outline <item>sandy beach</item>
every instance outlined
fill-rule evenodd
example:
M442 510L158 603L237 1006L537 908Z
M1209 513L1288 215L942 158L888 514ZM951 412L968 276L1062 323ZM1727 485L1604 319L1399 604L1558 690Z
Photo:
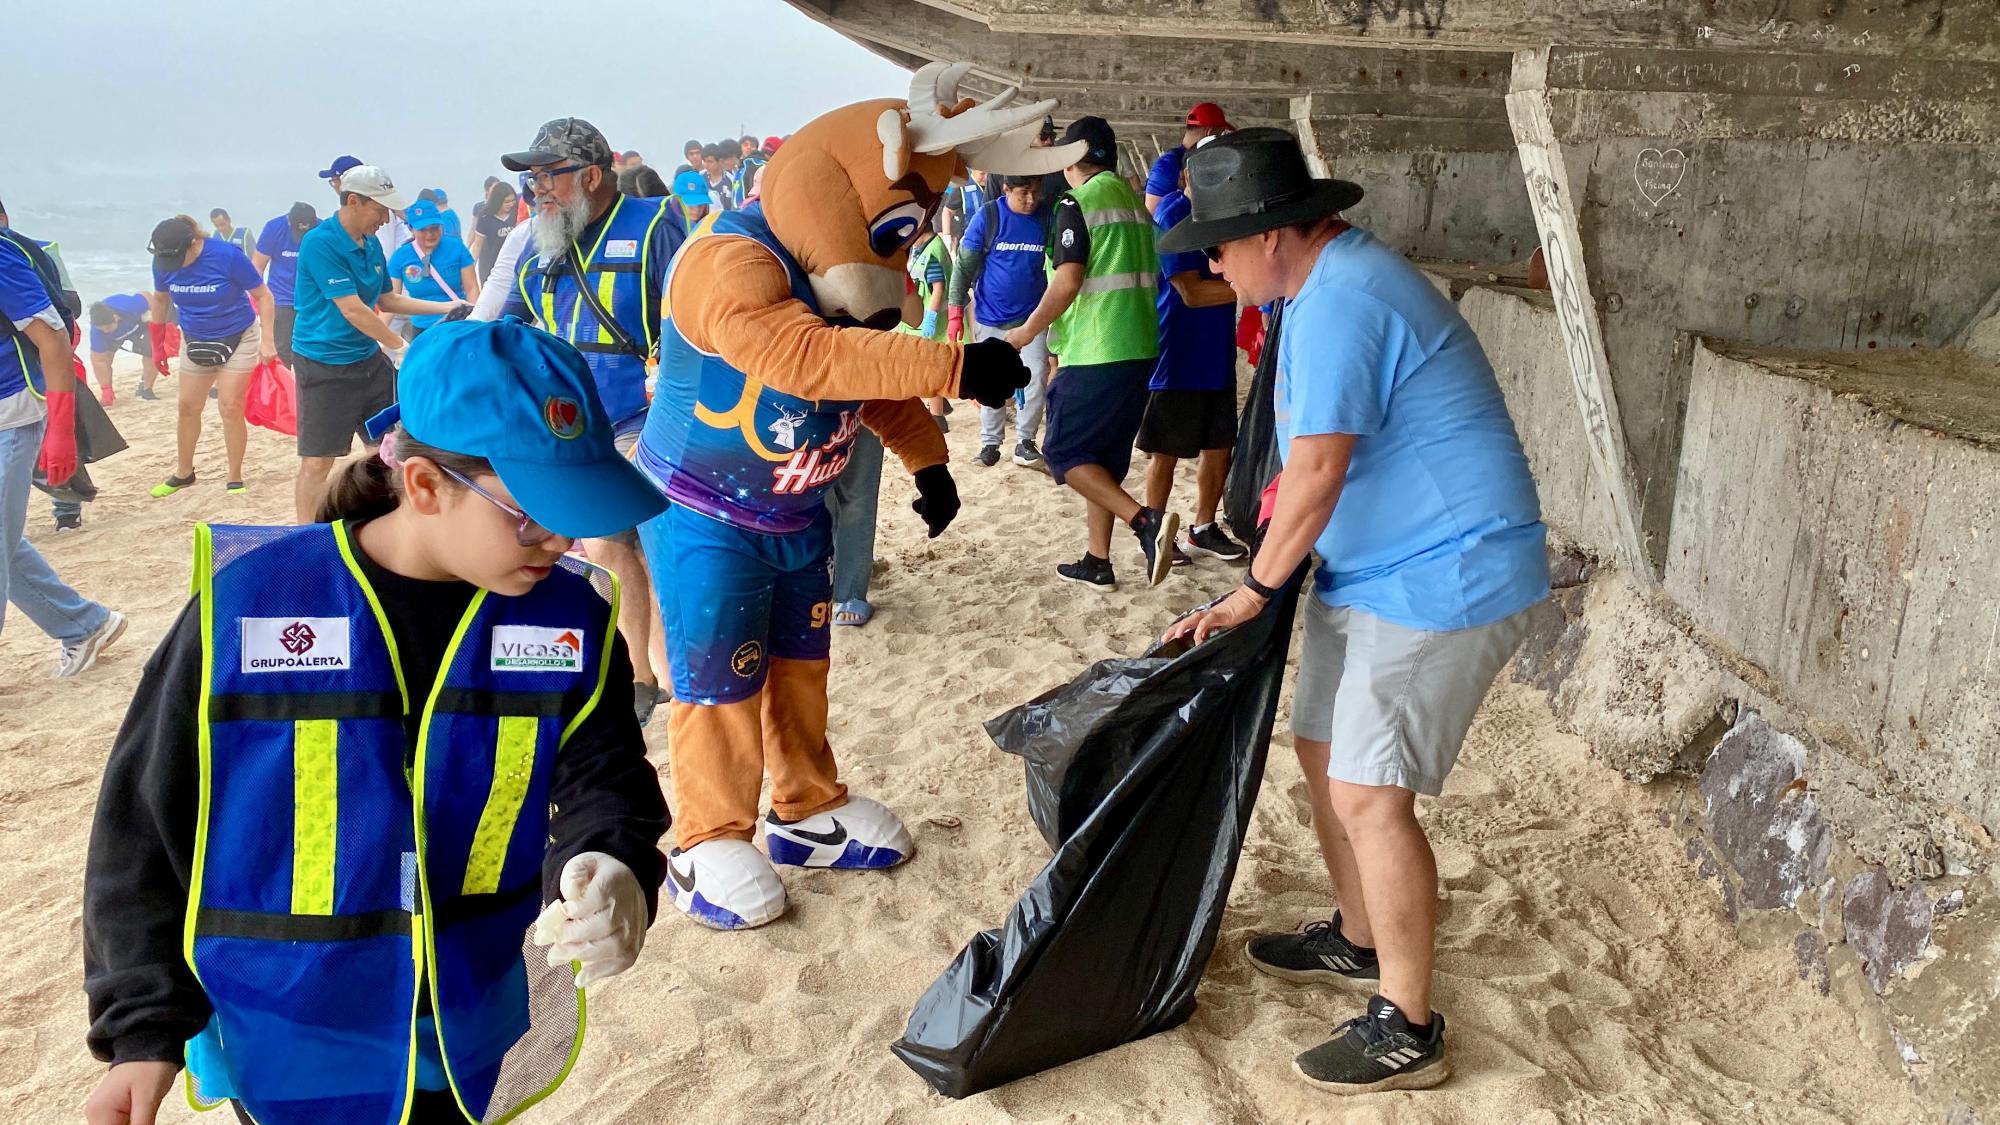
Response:
M1420 802L1444 881L1437 1004L1449 1021L1455 1076L1438 1090L1333 1100L1294 1078L1290 1059L1358 1010L1363 994L1289 985L1254 972L1241 947L1255 930L1292 927L1331 908L1284 715L1218 950L1187 1026L958 1103L936 1096L888 1052L917 997L975 931L997 924L1048 855L1025 811L1020 763L992 748L979 723L1109 655L1136 653L1177 611L1231 587L1239 572L1208 560L1148 591L1122 532L1114 560L1129 585L1113 594L1057 581L1052 568L1081 550L1081 503L1034 471L972 464L974 414L961 403L951 441L965 511L942 539L924 539L907 478L892 462L885 474L872 625L836 634L831 736L850 786L899 810L918 840L916 859L889 874L785 871L793 909L780 923L749 933L709 932L670 910L655 925L637 968L592 989L589 1039L571 1082L526 1121L638 1124L658 1122L1909 1122L1922 1116L1903 1079L1884 1068L1851 1015L1798 979L1789 951L1744 949L1713 890L1684 857L1661 793L1619 780L1555 725L1540 694L1502 677L1441 800ZM114 418L133 448L93 469L102 492L81 532L56 538L44 499L31 503L29 535L70 583L130 616L128 636L80 679L52 681L56 646L15 611L0 646L0 1122L72 1122L101 1068L84 1050L80 905L84 852L101 769L145 660L186 598L193 521L283 523L291 513L292 439L253 429L246 496L224 496L219 427L211 417L198 458L199 484L163 501L145 495L172 461L172 380L157 403L132 398L137 366L124 357ZM665 722L651 728L652 758L665 766ZM1175 495L1184 517L1194 500L1191 472ZM160 1120L197 1120L175 1097Z

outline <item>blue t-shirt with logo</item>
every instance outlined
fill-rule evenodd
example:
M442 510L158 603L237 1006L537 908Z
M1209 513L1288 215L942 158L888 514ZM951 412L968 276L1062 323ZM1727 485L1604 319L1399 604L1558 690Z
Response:
M359 362L375 354L381 345L351 324L334 301L340 297L353 295L371 309L388 287L388 274L381 244L375 237L354 238L342 227L336 213L305 234L300 246L294 302L296 311L292 340L293 353L323 364L341 365Z
M1151 390L1196 391L1218 391L1235 387L1236 353L1234 334L1235 307L1233 303L1197 308L1188 307L1170 282L1174 275L1193 271L1206 280L1220 280L1204 253L1198 249L1179 253L1161 254L1161 280L1156 299L1161 349L1149 385ZM1175 189L1162 200L1154 215L1155 226L1161 233L1188 217L1191 206L1184 193Z
M294 289L298 263L298 250L303 236L292 231L288 216L282 215L268 221L261 230L255 245L257 252L266 256L269 260L266 272L266 282L271 291L275 305L289 308L294 302Z
M438 301L465 300L463 269L476 266L476 261L462 242L448 234L441 239L427 264L415 241L404 244L387 262L391 279L401 281L404 294L418 299ZM442 320L442 314L412 315L410 323L419 328L428 328ZM451 288L449 293L432 275L433 268Z
M1161 153L1151 166L1144 188L1144 195L1164 197L1180 189L1180 178L1185 162L1186 150L1184 146L1177 145Z
M979 208L969 219L961 244L962 250L985 255L974 291L974 310L979 324L996 328L1017 326L1030 316L1043 296L1047 284L1046 245L1049 210L1044 207L1029 215L1016 214L1003 197Z
M199 340L219 340L243 332L257 319L247 293L265 282L241 248L214 238L203 239L200 253L192 263L171 270L153 269L154 289L167 293L179 315L182 332L189 338Z
M145 296L136 293L108 295L99 302L116 314L117 320L108 330L91 324L89 350L94 353L103 354L116 350L123 341L143 334L150 304Z
M1324 247L1298 296L1285 309L1274 395L1281 456L1289 460L1291 441L1304 436L1339 433L1357 435L1344 486L1331 520L1314 546L1322 561L1315 575L1316 594L1327 604L1357 609L1408 628L1447 632L1496 622L1543 599L1549 590L1544 526L1526 458L1487 357L1459 310L1398 253L1362 230L1349 228Z

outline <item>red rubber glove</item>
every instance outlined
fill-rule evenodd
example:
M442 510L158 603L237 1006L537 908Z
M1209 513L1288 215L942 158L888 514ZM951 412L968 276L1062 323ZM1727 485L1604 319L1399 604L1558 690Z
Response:
M949 309L948 314L947 341L955 344L961 342L964 331L964 307L954 307Z
M75 429L75 406L74 391L49 392L46 397L47 427L38 462L50 486L60 486L74 475L79 465Z

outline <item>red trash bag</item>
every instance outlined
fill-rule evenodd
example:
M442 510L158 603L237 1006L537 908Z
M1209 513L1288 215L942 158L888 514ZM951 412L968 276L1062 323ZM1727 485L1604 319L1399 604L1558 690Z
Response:
M290 436L297 435L296 394L293 372L278 359L260 361L252 373L244 405L244 417L249 423Z

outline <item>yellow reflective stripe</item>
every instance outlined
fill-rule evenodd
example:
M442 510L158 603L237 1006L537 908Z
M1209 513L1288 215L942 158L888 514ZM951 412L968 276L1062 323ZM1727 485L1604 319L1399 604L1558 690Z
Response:
M198 799L195 842L183 930L183 957L199 983L200 974L195 964L194 945L198 910L202 895L212 796L212 742L210 718L214 657L214 606L212 533L206 523L195 525L195 552L193 582L201 607L200 621L202 658L200 691L197 702Z
M490 790L476 828L465 870L461 893L467 895L496 893L499 887L508 844L522 808L533 769L539 720L531 716L504 716L499 718Z
M608 678L609 658L611 650L610 631L616 629L619 616L622 593L620 582L616 573L606 568L596 568L604 570L610 584L609 613L605 627L604 640L600 647L600 661L596 683L590 696L562 732L558 742L558 750L565 746L571 735L595 709L603 695Z
M613 305L616 275L609 272L601 272L598 277L598 301L605 311L615 317L617 312ZM601 344L610 344L615 340L606 326L600 323L597 327L597 342Z
M345 520L336 520L331 525L337 548L349 572L362 591L371 608L387 647L405 715L410 712L410 698L400 661L399 649L384 608L355 557L349 528ZM204 591L205 604L208 591Z
M1081 283L1079 294L1092 294L1142 288L1156 288L1158 275L1148 272L1110 273L1087 278Z
M337 822L337 760L338 720L296 720L294 746L294 826L291 913L298 915L331 915L333 911Z

